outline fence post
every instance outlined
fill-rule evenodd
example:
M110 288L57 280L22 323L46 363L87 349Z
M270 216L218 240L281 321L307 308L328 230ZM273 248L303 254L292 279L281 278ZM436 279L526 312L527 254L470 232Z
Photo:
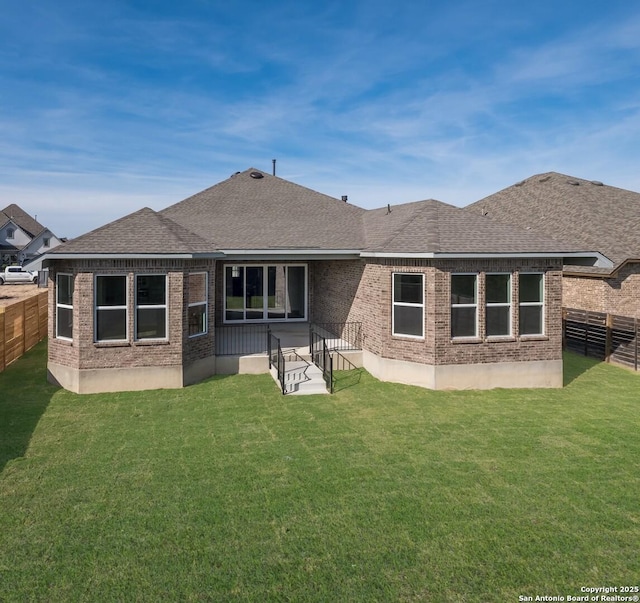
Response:
M606 314L605 327L606 328L605 335L605 362L610 363L611 350L612 330L612 315L608 313Z
M585 313L585 330L584 351L584 356L588 356L588 352L589 330L589 313L587 310Z

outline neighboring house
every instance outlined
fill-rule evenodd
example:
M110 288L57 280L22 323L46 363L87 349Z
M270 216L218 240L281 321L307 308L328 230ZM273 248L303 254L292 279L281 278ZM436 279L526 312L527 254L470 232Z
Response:
M23 265L63 243L48 229L14 203L0 211L0 265L18 264Z
M50 271L49 379L75 392L181 387L217 373L243 370L243 364L216 354L216 337L229 337L250 325L304 326L310 323L362 324L362 365L379 379L437 388L562 387L561 328L562 264L566 256L592 257L539 234L510 227L438 201L431 200L366 210L251 168L160 212L145 208L73 240L46 255ZM253 358L252 371L268 370L265 353Z
M575 258L566 258L563 272L563 306L572 308L640 318L640 193L605 185L601 182L585 180L557 173L547 173L534 176L468 206L466 210L481 214L492 220L516 226L564 241L577 249L593 249L605 257L595 263L580 261Z

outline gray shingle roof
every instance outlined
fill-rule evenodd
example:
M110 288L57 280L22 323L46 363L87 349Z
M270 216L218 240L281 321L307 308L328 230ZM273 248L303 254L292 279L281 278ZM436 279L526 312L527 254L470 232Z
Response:
M462 254L558 253L574 251L570 246L535 232L520 229L502 224L437 200L429 200L395 206L374 210L368 212L364 219L367 233L367 250L391 253L449 253Z
M2 210L2 214L13 221L17 225L33 238L45 230L45 227L32 217L16 204L10 204ZM0 215L0 221L3 221L1 217Z
M273 253L285 250L348 250L385 254L513 254L526 253L561 254L575 249L533 231L518 229L436 200L419 201L372 210L366 210L254 169L249 169L159 212L145 208L71 241L53 250L50 255L65 254L128 254L212 253L223 250L262 250Z
M175 254L208 253L215 251L210 243L182 226L149 208L144 208L70 241L52 250L49 255L64 254Z
M492 219L530 229L567 242L577 251L590 250L599 251L617 264L628 258L640 256L640 193L614 187L557 173L553 172L533 176L524 181L498 192L468 206L467 211L486 214Z
M251 168L165 209L161 213L210 241L219 249L360 249L363 242L361 217L365 210L331 197L255 169Z

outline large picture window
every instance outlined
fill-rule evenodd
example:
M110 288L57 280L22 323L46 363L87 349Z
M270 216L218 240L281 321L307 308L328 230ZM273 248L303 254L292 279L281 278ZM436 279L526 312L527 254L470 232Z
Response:
M486 336L507 336L511 335L511 317L512 313L511 302L511 275L507 273L499 274L486 274L485 286L486 296Z
M72 274L65 274L59 273L56 278L56 338L63 339L72 340L73 336L73 300L74 282Z
M393 273L393 297L392 334L410 337L424 338L424 274L416 273Z
M153 339L165 339L167 332L167 306L166 275L136 275L136 305L135 336L136 340Z
M541 273L520 273L519 278L519 331L520 335L540 335L544 334L544 275Z
M95 283L95 341L127 341L127 326L128 322L127 311L127 275L97 275Z
M207 314L208 294L207 290L208 274L203 272L189 274L188 281L188 333L190 337L207 333L208 326L207 321Z
M224 322L277 320L286 321L307 320L307 273L305 265L286 265L225 265L225 301Z
M453 338L468 337L477 337L477 312L478 308L477 297L477 274L451 274L451 335Z

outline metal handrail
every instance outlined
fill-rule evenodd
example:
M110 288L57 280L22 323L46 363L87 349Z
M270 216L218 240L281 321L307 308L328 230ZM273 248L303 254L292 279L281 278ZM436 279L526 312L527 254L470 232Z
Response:
M249 325L219 325L215 327L215 335L216 355L244 355L260 353L264 353L267 348L268 340L265 342L265 335L268 335L268 326L263 324Z
M325 339L329 339L333 340L330 349L335 350L358 350L362 349L362 341L363 339L361 322L325 322L321 323L314 323L310 324L310 332L313 331L322 335Z
M274 365L276 367L278 380L280 384L283 395L286 395L285 376L285 360L280 343L280 339L271 333L269 328L267 332L268 340L268 347L269 369L271 369ZM274 359L274 352L275 354L275 362Z
M333 359L328 347L326 340L323 336L315 331L312 326L310 329L310 351L312 362L321 369L324 380L330 393L334 392L333 383Z

